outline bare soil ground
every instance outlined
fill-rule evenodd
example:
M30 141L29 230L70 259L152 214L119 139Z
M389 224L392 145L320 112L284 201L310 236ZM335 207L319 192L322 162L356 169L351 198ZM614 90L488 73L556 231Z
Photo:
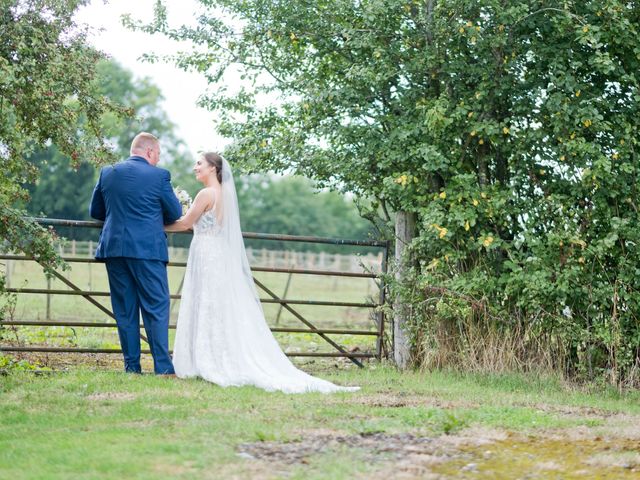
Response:
M484 428L469 428L455 434L432 437L417 436L409 433L391 434L382 433L345 435L329 431L304 431L304 438L291 442L258 442L239 445L237 452L257 478L274 478L275 472L286 473L291 466L305 465L312 456L337 450L351 449L359 451L372 469L361 477L376 480L401 479L427 479L438 480L452 478L512 479L516 478L539 479L552 478L573 479L640 479L640 429L637 418L620 418L611 424L596 431L581 429L542 432L534 436ZM634 427L621 430L619 421L626 422L631 420L635 422Z

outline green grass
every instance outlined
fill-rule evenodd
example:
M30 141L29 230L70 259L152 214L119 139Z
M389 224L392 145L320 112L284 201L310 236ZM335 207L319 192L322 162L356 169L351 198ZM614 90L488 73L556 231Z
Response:
M250 477L253 463L238 456L240 444L258 442L294 442L320 430L345 435L381 432L392 433L408 432L429 436L453 433L469 426L482 426L529 432L544 428L564 428L577 425L594 426L593 418L561 415L552 408L541 409L541 405L561 407L594 408L614 413L640 414L640 395L636 392L622 395L612 391L588 392L573 390L552 379L540 379L517 376L486 376L439 373L399 373L385 366L372 364L364 370L355 368L316 372L321 376L341 384L355 384L363 386L358 393L289 395L265 392L251 387L223 389L200 380L187 381L83 369L39 375L17 371L0 377L0 478L22 479L61 478L129 479ZM348 478L377 469L359 449L338 448L311 455L302 465L273 465L273 478Z

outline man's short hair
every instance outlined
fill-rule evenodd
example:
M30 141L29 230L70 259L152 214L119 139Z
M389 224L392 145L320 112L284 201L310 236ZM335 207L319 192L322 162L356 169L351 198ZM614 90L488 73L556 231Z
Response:
M159 143L158 138L151 134L146 132L141 132L133 139L130 150L130 153L133 154L135 149L137 150L156 147Z

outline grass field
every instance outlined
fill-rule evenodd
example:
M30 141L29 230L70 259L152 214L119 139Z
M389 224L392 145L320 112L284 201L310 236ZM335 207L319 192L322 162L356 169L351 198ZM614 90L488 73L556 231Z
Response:
M377 303L378 289L373 279L308 275L294 275L291 279L286 299L354 302L361 303ZM26 343L55 346L74 346L88 348L118 348L116 329L96 328L38 327L19 327L6 337L13 341L18 339ZM327 328L375 330L372 308L292 305L294 309L318 328ZM49 317L53 321L114 322L109 317L81 296L50 296ZM47 281L40 267L35 262L11 261L10 287L67 290L67 286L57 278ZM105 292L109 290L104 264L71 263L71 270L64 272L65 276L81 289ZM276 338L287 352L331 352L336 350L316 335L305 333L275 333ZM47 320L47 294L18 294L13 320ZM288 311L275 304L263 304L266 319L271 326L302 328L307 328ZM346 348L372 353L375 349L375 336L330 335L333 340ZM256 272L256 278L279 296L285 292L289 274ZM168 270L171 293L178 293L185 268L172 266ZM179 300L175 300L171 308L171 323L176 324L179 308ZM95 297L96 300L110 309L109 297ZM265 292L259 292L262 298L270 298Z
M357 393L288 395L266 392L250 387L224 389L200 380L175 380L148 375L136 376L84 367L38 375L9 368L0 377L0 477L15 480L38 479L150 479L291 478L295 479L488 478L632 479L640 477L640 395L636 392L621 395L614 391L587 392L574 389L551 379L516 376L479 376L438 373L400 373L384 365L370 364L368 368L325 369L312 372L341 384L362 385Z

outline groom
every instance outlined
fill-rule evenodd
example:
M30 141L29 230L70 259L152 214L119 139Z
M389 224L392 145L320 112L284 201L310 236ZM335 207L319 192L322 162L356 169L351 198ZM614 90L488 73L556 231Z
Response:
M155 374L175 374L168 347L169 293L166 265L168 258L167 240L162 225L173 223L181 216L182 210L170 184L170 172L156 167L160 159L160 147L158 139L152 135L144 132L137 135L132 142L129 158L112 166L103 167L95 187L90 206L90 216L104 222L95 257L99 260L105 261L111 293L111 300L123 353L125 372L141 373L139 316L141 312L148 341L154 362Z

